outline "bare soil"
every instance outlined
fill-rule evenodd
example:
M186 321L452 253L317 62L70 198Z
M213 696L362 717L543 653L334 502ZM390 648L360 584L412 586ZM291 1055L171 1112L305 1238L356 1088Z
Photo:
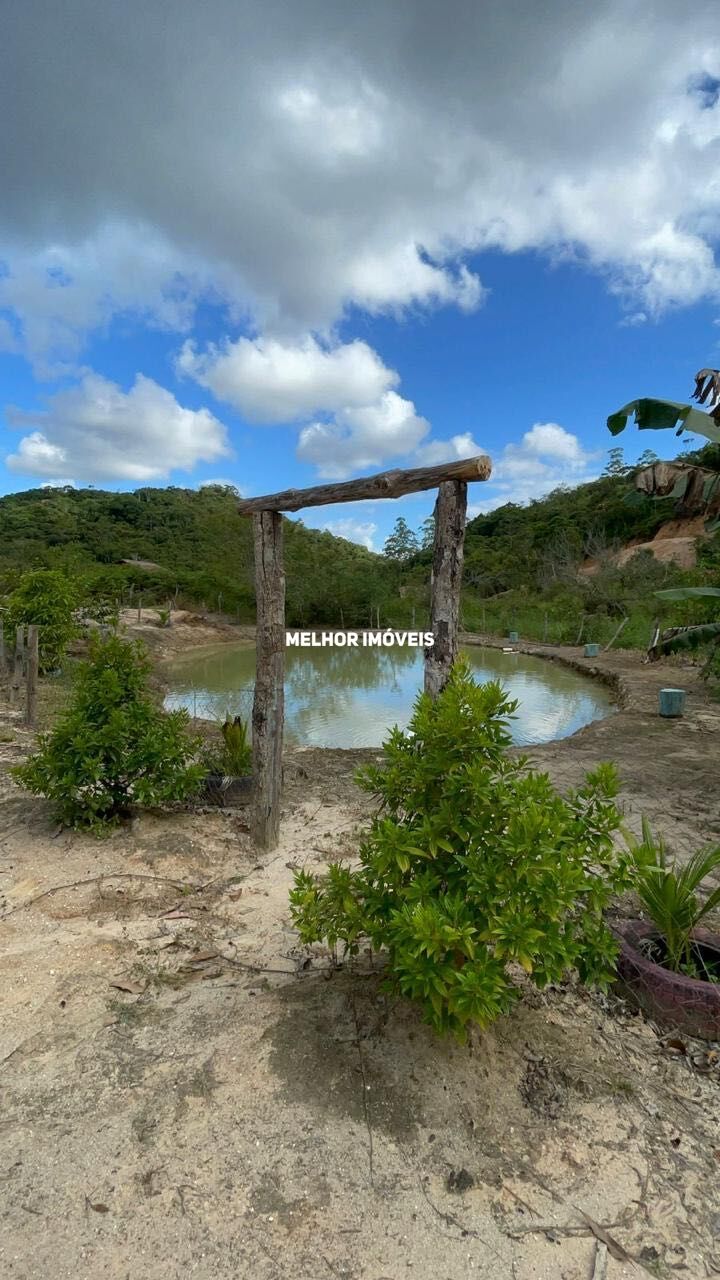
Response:
M0 1166L0 1274L19 1280L275 1279L416 1280L591 1280L597 1253L610 1241L607 1280L639 1275L702 1277L720 1273L718 1049L671 1035L621 1004L569 985L540 994L529 987L515 1012L464 1046L438 1041L408 1004L385 995L369 955L342 972L323 948L301 949L289 923L287 897L294 865L321 869L330 858L353 856L370 801L353 783L354 768L375 752L296 750L287 754L281 848L267 855L253 849L243 810L146 814L103 841L57 829L45 804L18 791L6 771L32 745L15 712L0 715L0 840L2 971ZM616 714L567 740L533 750L532 758L564 788L603 758L618 762L630 826L645 812L682 854L718 834L716 767L720 708L707 697L689 668L670 673L690 691L687 717L677 722L657 718L657 691L669 672L641 665L638 655L613 654L585 663L614 684L623 706Z

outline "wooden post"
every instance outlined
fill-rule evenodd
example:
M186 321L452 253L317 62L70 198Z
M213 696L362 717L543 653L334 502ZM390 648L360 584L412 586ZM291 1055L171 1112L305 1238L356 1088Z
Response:
M39 659L38 625L31 623L28 627L27 640L26 689L25 723L30 727L35 727L37 720L37 702Z
M253 515L255 558L255 586L257 611L256 676L252 717L254 796L253 838L259 847L271 850L278 845L282 776L282 760L284 701L285 581L283 567L282 516L275 511L264 511Z
M14 659L14 664L10 694L10 699L11 705L18 705L20 702L20 692L23 680L24 670L24 637L25 629L23 624L17 626L16 631L16 641Z
M458 627L467 501L467 483L463 481L445 481L440 484L435 511L435 527L431 603L431 630L434 636L434 646L425 650L425 691L435 698L447 682L458 649Z
M4 622L1 616L0 618L0 675L4 678L6 670L6 658L4 636Z

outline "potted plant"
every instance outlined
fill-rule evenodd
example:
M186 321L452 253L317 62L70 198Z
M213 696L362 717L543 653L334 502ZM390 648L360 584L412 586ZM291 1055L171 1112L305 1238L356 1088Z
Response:
M720 866L720 847L697 851L683 867L675 859L669 861L664 841L654 838L648 823L643 820L643 839L633 849L637 871L636 890L649 919L625 921L615 927L621 944L617 973L626 990L649 1015L691 1035L707 1039L720 1038L720 934L702 927L701 923L720 903L720 886L701 901L697 891L703 880Z
M220 727L221 741L219 746L211 745L206 751L204 761L206 766L205 789L208 799L219 805L235 805L248 803L252 794L252 750L245 721L239 715L232 718L228 715Z

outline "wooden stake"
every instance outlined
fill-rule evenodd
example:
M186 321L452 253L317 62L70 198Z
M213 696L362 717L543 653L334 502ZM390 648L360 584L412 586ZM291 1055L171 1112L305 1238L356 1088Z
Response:
M16 627L16 639L13 674L10 692L10 704L17 706L20 702L24 670L24 624Z
M425 650L424 690L434 698L446 684L457 654L458 642L458 624L462 575L467 498L467 484L463 481L445 481L440 485L435 510L435 528L431 604L431 630L434 636L434 646Z
M603 652L607 652L615 642L626 625L629 620L629 616L625 616L616 630L611 639L605 647Z
M253 516L255 555L255 584L257 611L256 678L252 716L254 797L253 837L259 848L272 849L278 845L281 795L284 702L285 588L283 563L282 518L276 511L264 511Z
M25 723L30 727L35 727L37 720L37 704L39 657L39 647L38 626L31 623L28 627L27 640L26 700L25 711Z

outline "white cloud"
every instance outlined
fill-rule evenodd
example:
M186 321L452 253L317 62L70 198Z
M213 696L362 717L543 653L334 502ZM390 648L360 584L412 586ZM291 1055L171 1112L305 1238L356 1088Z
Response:
M598 454L585 451L577 436L555 423L538 423L526 432L519 443L509 442L498 457L493 457L493 467L490 480L481 486L474 486L473 495L477 494L477 500L469 503L468 514L472 516L489 511L510 502L520 504L539 498L564 485L577 485L593 478L599 473Z
M413 451L429 430L429 423L415 412L415 404L392 391L386 391L375 404L339 410L331 423L317 422L302 428L296 455L302 461L314 463L318 467L320 476L330 479L342 479L356 471L368 470L381 464L387 459Z
M431 441L420 446L416 451L416 458L419 465L427 466L438 465L447 462L474 457L485 452L475 441L470 431L453 436L447 441Z
M564 463L572 468L585 465L586 457L576 436L557 424L553 423L537 423L523 437L520 446L508 446L508 453L512 450L520 459L526 454L533 458L553 459Z
M31 413L12 409L5 412L9 425L21 429L32 428L22 438L16 451L5 460L9 469L20 474L59 480L70 473L80 480L125 480L137 483L166 478L173 469L188 471L199 461L210 461L230 455L224 425L205 409L195 411L181 407L170 392L140 374L127 394L111 381L89 372L78 385L50 396L46 410Z
M189 332L195 303L209 291L274 338L330 330L347 308L383 309L451 304L470 309L482 302L482 286L466 265L469 254L488 249L569 253L606 276L633 316L718 295L720 279L712 250L720 232L720 187L713 181L720 142L720 101L707 85L720 64L716 0L693 0L691 15L675 0L601 0L595 7L559 0L547 7L514 0L494 6L454 0L450 7L374 4L357 11L320 0L310 10L278 0L247 7L230 0L178 0L161 32L150 5L127 21L126 7L79 0L69 41L65 9L46 0L10 5L0 49L0 85L7 102L0 114L0 170L3 176L0 299L32 358L77 360L84 335L120 312ZM123 75L110 73L98 50L114 50Z
M302 341L294 343L265 338L251 339L245 338L198 353L191 341L185 344L177 360L178 372L193 378L219 398L239 409L248 420L269 423L303 420L319 412L331 413L376 402L399 381L397 373L387 368L374 350L360 340L338 345L322 345L309 334Z
M32 362L39 377L51 377L77 371L76 360L89 333L105 330L115 315L131 315L154 328L182 333L190 330L197 301L230 280L229 274L207 268L192 253L182 252L151 226L111 221L77 243L52 242L18 249L4 255L0 243L0 309L15 319L16 334L6 318L0 317L0 344L14 351L23 351ZM3 275L1 257L6 256L8 269Z
M325 522L321 527L337 536L362 545L371 551L375 550L374 538L378 528L376 522L358 520L351 517L347 517L338 520Z

